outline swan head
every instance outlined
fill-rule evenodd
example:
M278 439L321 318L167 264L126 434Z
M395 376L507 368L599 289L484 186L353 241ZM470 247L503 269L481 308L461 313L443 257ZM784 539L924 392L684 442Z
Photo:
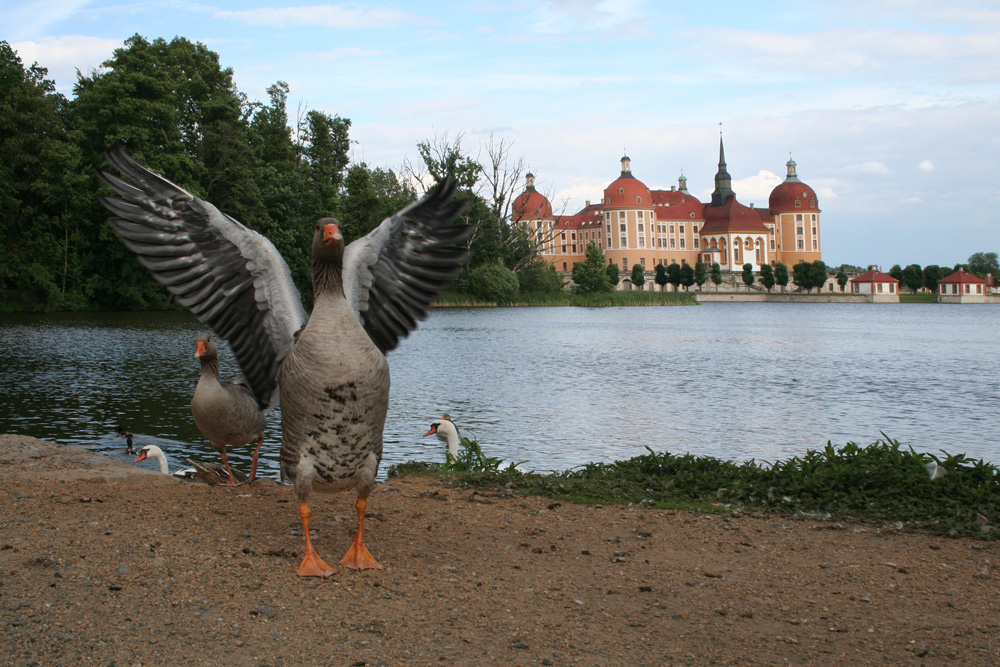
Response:
M424 435L424 437L434 434L442 441L448 443L448 451L454 456L458 454L460 439L458 430L449 415L445 414L439 419L432 422L430 428Z
M138 455L134 462L137 463L147 459L147 458L156 460L161 459L165 459L165 456L160 448L155 445L146 445L140 450Z
M194 354L194 358L199 359L209 359L218 358L218 349L210 334L203 333L196 336L196 349Z

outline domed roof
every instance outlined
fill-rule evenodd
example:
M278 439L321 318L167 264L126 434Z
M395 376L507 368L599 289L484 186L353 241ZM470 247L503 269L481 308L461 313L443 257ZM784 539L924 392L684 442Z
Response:
M511 216L513 220L552 219L553 215L551 204L545 196L535 190L534 183L534 176L531 172L526 175L527 180L525 190L515 198L512 204L512 212Z
M799 180L796 173L796 163L790 159L786 164L788 172L785 180L773 189L769 197L769 208L774 211L818 210L818 202L814 189Z
M632 175L629 158L625 155L621 160L622 168L621 175L604 190L604 205L612 208L621 207L652 206L652 197L647 186Z

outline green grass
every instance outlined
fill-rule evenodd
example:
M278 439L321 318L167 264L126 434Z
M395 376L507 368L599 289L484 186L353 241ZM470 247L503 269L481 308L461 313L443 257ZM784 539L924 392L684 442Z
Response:
M899 299L900 303L937 303L937 296L935 293L927 292L919 292L921 293L911 294L899 293Z
M512 467L500 469L500 460L484 455L477 442L463 439L459 456L443 464L415 462L391 467L389 476L420 472L445 477L453 484L470 487L503 487L528 495L539 495L579 503L617 503L723 512L739 509L756 509L790 514L804 513L821 517L900 523L916 529L950 535L999 537L996 528L983 533L980 516L991 524L1000 520L1000 475L996 466L958 454L940 457L917 453L887 437L864 447L851 442L839 448L830 444L796 457L771 463L751 461L736 463L715 458L653 452L614 463L590 463L566 472L547 474L523 473ZM943 478L931 481L924 466L933 460L950 471Z
M554 294L521 294L512 305L532 307L571 306L582 307L629 306L654 306L697 305L697 301L692 294L682 292L618 291L596 294L577 294L567 291ZM465 294L447 292L439 295L434 304L438 306L458 306L475 307L496 305L489 302L483 302Z

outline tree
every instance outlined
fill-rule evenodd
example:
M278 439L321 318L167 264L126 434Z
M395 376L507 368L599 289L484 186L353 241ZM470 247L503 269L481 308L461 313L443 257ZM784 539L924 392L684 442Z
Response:
M894 264L888 272L888 275L902 282L902 269L899 264Z
M474 269L471 273L469 281L472 294L482 301L492 302L498 305L510 305L518 295L519 285L517 277L511 270L500 264L485 264Z
M798 262L793 268L792 282L798 287L807 291L811 291L811 279L809 275L808 267L809 265L805 262Z
M767 291L770 293L775 283L775 279L773 270L770 264L761 264L760 275L760 281Z
M664 291L663 290L668 281L666 270L662 262L656 265L655 270L654 282L660 286L660 291Z
M826 283L828 276L827 266L819 259L807 265L807 273L810 288L815 287L818 291L822 291L822 289Z
M1000 271L1000 261L998 261L998 254L995 252L977 252L968 257L967 268L968 271L984 279L988 275L994 275Z
M945 277L945 273L939 265L929 265L924 268L924 287L925 287L932 292L937 292L937 282L943 277Z
M787 268L785 264L779 262L775 264L774 271L774 277L775 283L782 288L784 292L789 280L789 276Z
M681 283L680 267L677 263L672 263L667 266L667 274L668 282L673 285L675 292Z
M631 282L640 290L642 290L645 280L645 271L641 264L635 264L632 268L630 278Z
M750 287L754 282L755 278L753 270L753 265L749 263L745 263L742 267L742 280L747 287L748 291Z
M692 286L695 282L694 268L688 263L684 263L680 266L679 273L680 283L685 287L685 291L688 291L691 285Z
M518 278L521 294L535 293L540 294L554 294L562 291L564 284L563 279L552 265L543 260L539 259L524 268L516 274Z
M718 290L718 286L722 283L722 279L721 268L720 264L716 262L712 264L711 269L710 278L713 283Z
M575 262L572 273L572 277L576 291L581 293L608 292L612 291L613 285L609 279L608 273L605 268L605 260L603 252L594 241L587 245L584 262ZM617 279L617 269L615 273Z
M845 269L842 266L838 271L836 275L836 280L841 292L845 292L845 288L849 281L848 275Z
M917 264L911 264L904 268L902 272L902 283L914 293L923 287L924 281L923 269Z
M350 121L336 116L331 116L315 110L306 113L306 127L304 132L305 144L303 148L304 176L307 184L306 193L310 198L309 207L316 211L335 212L348 163Z
M69 136L65 122L66 100L55 91L54 82L45 78L48 71L35 64L25 69L16 53L7 42L0 41L0 212L0 289L28 289L40 292L47 308L83 305L83 274L81 270L81 249L88 243L81 233L77 210L87 200L86 177L81 175L79 151Z
M699 260L695 265L694 272L694 282L699 286L699 291L707 279L707 271L705 263Z
M609 262L605 268L605 274L612 288L618 285L620 278L619 270L616 264Z

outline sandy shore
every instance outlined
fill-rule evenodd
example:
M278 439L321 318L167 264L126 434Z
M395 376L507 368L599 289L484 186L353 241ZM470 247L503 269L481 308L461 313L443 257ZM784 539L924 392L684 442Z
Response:
M21 436L0 435L0 573L0 661L14 665L496 665L1000 665L1000 594L988 561L1000 565L997 542L935 537L876 527L741 513L726 516L614 506L581 506L501 492L479 493L414 476L381 484L370 500L367 543L386 569L361 573L341 569L332 580L300 579L295 575L302 549L301 528L290 489L266 480L252 488L225 489L184 483L94 454ZM317 497L312 522L316 547L329 563L338 562L355 528L352 496Z

